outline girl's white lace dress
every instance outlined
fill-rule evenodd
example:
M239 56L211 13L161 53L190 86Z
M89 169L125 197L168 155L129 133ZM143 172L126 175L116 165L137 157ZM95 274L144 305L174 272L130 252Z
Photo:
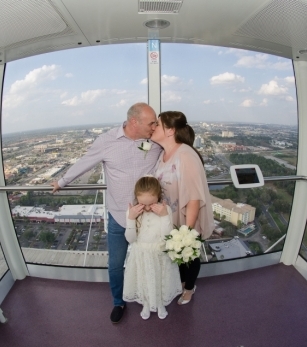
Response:
M169 206L167 206L168 212L168 216L161 217L152 212L144 212L141 218L138 219L141 221L141 226L136 233L136 221L127 219L127 226L125 234L126 238L131 245L130 254L129 254L125 270L123 296L123 300L129 302L135 301L143 305L147 304L151 312L156 312L161 305L166 306L178 295L182 293L182 288L180 278L178 265L172 262L168 255L163 252L163 241L165 236L173 229L172 218L172 212Z

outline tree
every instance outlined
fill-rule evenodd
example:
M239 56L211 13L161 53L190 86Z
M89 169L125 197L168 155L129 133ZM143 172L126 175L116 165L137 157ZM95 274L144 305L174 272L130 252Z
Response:
M239 220L238 220L237 224L237 228L240 229L242 228L243 224L243 222Z
M51 232L50 231L44 232L44 231L40 233L39 237L40 241L42 241L46 243L50 243L54 241L55 239L55 235Z
M23 233L23 237L27 239L28 240L34 236L34 232L31 230L27 230Z

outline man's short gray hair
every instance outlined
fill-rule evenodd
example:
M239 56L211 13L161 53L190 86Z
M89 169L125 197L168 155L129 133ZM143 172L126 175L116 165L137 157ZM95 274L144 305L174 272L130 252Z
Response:
M137 103L133 105L129 108L129 109L127 113L127 120L129 120L134 117L139 119L139 117L144 107L148 107L148 104L144 103Z

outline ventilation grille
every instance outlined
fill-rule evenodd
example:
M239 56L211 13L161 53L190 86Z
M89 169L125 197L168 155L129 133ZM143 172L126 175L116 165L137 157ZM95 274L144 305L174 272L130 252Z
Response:
M307 4L304 2L296 0L273 0L269 5L264 8L247 21L235 34L235 35L264 40L265 41L272 42L286 46L291 46L306 47L307 39L307 24L306 20L307 14Z
M138 13L163 13L168 14L179 13L180 10L183 2L183 0L175 0L171 1L167 0L139 0L139 4Z
M41 54L48 52L50 52L67 49L74 48L76 47L76 44L65 43L67 44L62 44L50 46L46 46L42 48L39 48L34 50L30 50L22 52L21 53L16 55L17 58L21 58L25 57L30 56Z
M271 49L264 47L257 46L245 44L243 43L234 42L230 42L230 45L233 46L237 46L243 49L248 49L257 51L261 50L262 51L266 51L271 53L272 54L281 54L282 52L277 50Z
M17 47L26 43L31 43L41 41L42 38L49 38L74 34L74 31L67 24L62 16L52 3L48 0L42 0L12 1L7 0L1 1L0 24L0 49L4 49Z

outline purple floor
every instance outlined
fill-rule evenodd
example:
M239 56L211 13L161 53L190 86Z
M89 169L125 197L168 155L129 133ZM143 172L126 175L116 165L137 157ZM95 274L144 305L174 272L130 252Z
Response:
M112 304L108 283L96 283L49 280L30 277L22 281L17 281L1 305L4 314L10 320L5 324L0 324L0 347L13 347L17 346L34 347L125 346L158 347L171 346L250 347L307 347L307 282L292 266L278 265L232 274L198 279L196 292L192 300L188 305L178 306L175 300L168 308L169 315L163 322L153 313L148 321L143 321L140 316L141 306L137 304L128 304L125 315L119 324L113 325L109 320Z

